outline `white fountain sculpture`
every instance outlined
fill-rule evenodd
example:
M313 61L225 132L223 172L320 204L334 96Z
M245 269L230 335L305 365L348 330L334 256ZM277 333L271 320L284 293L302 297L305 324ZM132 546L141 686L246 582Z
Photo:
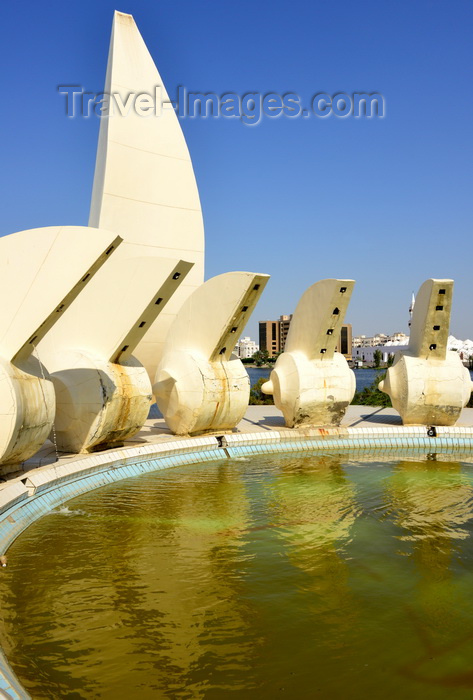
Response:
M412 320L409 344L404 352L397 353L393 365L388 369L386 377L379 385L379 389L390 396L393 406L400 414L404 424L409 425L415 424L437 426L447 426L454 425L460 415L462 408L468 403L473 387L469 372L463 365L458 354L454 351L447 351L454 281L449 279L428 279L422 285L416 298Z
M250 387L248 375L242 363L232 352L268 280L268 275L245 272L230 272L212 278L199 287L184 303L177 315L169 331L153 389L158 406L172 432L179 435L210 431L229 430L235 427L243 417L248 405Z
M287 426L315 425L320 426L339 425L355 393L355 377L344 356L336 350L343 322L355 282L351 280L325 279L309 287L300 299L291 321L284 351L278 358L269 380L262 387L263 392L274 396L275 405L282 411Z
M0 293L3 300L0 310L0 462L2 472L14 471L21 462L29 458L41 447L51 430L55 414L55 395L53 385L36 347L53 331L76 298L87 289L104 263L110 264L122 240L117 234L90 228L69 226L32 229L0 237Z
M137 345L184 280L192 267L192 263L154 256L148 246L138 246L125 242L109 263L95 278L39 346L40 355L52 378L56 394L56 416L54 421L57 446L60 451L84 452L120 444L138 432L146 421L152 401L152 387L146 370L132 354Z

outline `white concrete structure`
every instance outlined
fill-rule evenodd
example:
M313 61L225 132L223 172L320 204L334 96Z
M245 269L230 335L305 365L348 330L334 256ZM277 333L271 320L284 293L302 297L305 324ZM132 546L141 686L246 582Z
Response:
M243 330L269 278L265 275L243 272L230 272L210 279L193 293L184 304L170 329L153 388L158 406L172 432L179 435L199 433L212 430L229 430L235 427L242 418L248 405L250 386L248 375L241 361L232 353L237 339Z
M204 232L200 201L190 156L179 122L164 87L163 82L131 15L115 11L105 85L105 92L112 95L110 106L101 122L89 224L113 231L123 236L129 242L154 248L154 255L175 260L183 259L195 264L192 271L137 348L136 354L153 381L168 329L186 298L204 281ZM167 103L157 117L150 103L155 97Z
M40 355L52 378L56 394L56 417L54 423L58 450L73 452L87 452L95 449L122 443L140 430L147 418L152 400L152 387L146 370L132 354L148 328L153 324L192 267L192 263L156 257L152 248L125 242L121 248L58 322L39 347Z
M244 337L239 340L235 347L235 354L241 359L248 359L252 358L255 353L259 350L259 346L249 337Z
M342 354L334 352L355 282L351 280L325 279L312 285L301 298L292 319L284 351L278 358L269 380L262 388L264 393L273 395L276 406L282 411L287 427L304 425L339 425L355 391L355 377Z
M79 294L85 291L102 265L111 261L122 240L117 234L83 227L50 227L23 231L0 238L0 291L3 302L0 308L0 460L2 472L17 469L19 463L29 458L42 446L52 428L55 412L55 395L52 383L46 370L39 361L44 359L36 351L36 346L52 331Z
M409 344L403 352L396 355L393 366L388 369L386 379L379 384L379 389L390 395L393 406L400 414L405 425L430 425L447 426L454 425L464 406L468 403L473 387L468 370L462 364L458 354L447 350L453 289L453 280L428 279L421 287L417 296L412 319L411 332Z

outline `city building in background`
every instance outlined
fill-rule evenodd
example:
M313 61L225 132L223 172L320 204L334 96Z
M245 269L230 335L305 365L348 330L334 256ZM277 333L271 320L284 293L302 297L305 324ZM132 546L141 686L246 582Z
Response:
M409 336L401 332L397 332L391 335L387 335L382 333L372 336L361 335L353 337L353 348L361 348L374 347L393 343L403 345L407 344L409 340Z
M259 346L249 337L242 337L238 342L235 347L234 353L241 359L245 359L252 358L255 353L259 350Z
M281 315L277 321L259 321L259 340L260 350L266 350L271 358L284 351L285 346L292 316L292 315ZM336 351L344 355L348 362L352 357L352 328L351 324L344 324L341 329L340 337L336 347Z
M365 364L369 365L374 364L374 355L376 351L381 351L381 363L386 364L390 355L394 355L399 352L405 351L409 341L409 336L402 333L397 333L390 336L386 336L381 334L372 338L365 338L365 336L355 337L353 341L353 359L357 364L361 365ZM460 340L450 335L447 342L447 350L457 352L464 363L468 363L473 354L473 341L468 339L466 340ZM361 339L367 341L371 341L376 338L384 340L375 344L356 344Z
M352 324L343 324L341 328L340 336L336 348L336 352L338 352L345 356L346 361L352 361L352 349L353 345L352 336Z
M259 342L260 350L262 351L266 350L271 358L281 352L280 331L280 321L259 321Z

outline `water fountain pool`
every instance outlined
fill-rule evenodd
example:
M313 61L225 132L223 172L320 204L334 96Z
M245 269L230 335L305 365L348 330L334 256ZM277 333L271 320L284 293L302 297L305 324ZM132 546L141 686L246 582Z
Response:
M194 698L266 698L347 697L347 687L353 700L381 694L388 698L470 698L472 685L470 663L473 650L472 551L473 515L473 458L470 450L448 455L441 446L436 452L414 449L346 451L326 448L281 453L240 451L232 456L145 474L83 495L57 507L26 530L9 549L9 565L0 580L2 603L1 643L19 679L33 697Z

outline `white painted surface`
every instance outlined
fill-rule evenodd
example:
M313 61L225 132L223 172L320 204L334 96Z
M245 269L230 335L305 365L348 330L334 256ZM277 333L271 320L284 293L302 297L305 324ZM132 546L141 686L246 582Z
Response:
M277 360L269 381L263 385L263 392L274 396L275 405L282 411L288 428L303 425L339 425L354 394L356 385L354 373L349 368L344 356L335 350L354 285L354 280L327 279L315 283L303 294L293 315L284 351Z
M58 448L63 451L83 452L123 441L139 431L147 418L152 400L151 382L145 369L132 354L148 328L153 324L181 284L192 267L191 263L156 256L153 248L126 242L64 315L40 346L41 357L53 380L56 393L56 407L55 430Z
M34 454L44 442L52 428L56 407L54 389L46 369L39 364L36 347L60 322L78 296L87 289L104 263L110 263L122 239L113 233L82 227L48 227L19 232L0 238L0 294L5 301L0 308L0 462L3 472L9 471Z
M182 259L194 263L194 267L171 301L138 346L136 355L146 368L152 381L161 355L166 334L176 314L187 297L203 282L204 268L204 232L200 201L190 156L179 122L173 109L169 104L158 117L140 115L132 107L124 117L117 110L101 122L89 224L121 233L128 242L153 247L156 255L173 259ZM156 86L162 86L162 100L169 100L163 82L131 15L115 12L106 77L105 92L118 94L125 103L130 94L148 93L154 95Z
M379 388L390 396L393 406L400 414L404 424L409 425L413 424L447 426L454 425L469 400L473 386L468 370L464 367L457 353L447 349L453 292L453 280L445 279L429 279L423 283L417 296L412 319L410 343L402 353L397 354L393 366L388 369L386 379L379 384Z
M236 342L244 328L269 278L265 275L243 272L231 272L210 279L193 293L184 304L170 329L153 388L158 406L171 430L178 435L189 434L210 430L230 429L236 426L243 416L248 404L250 387L248 375L242 363L233 353Z

